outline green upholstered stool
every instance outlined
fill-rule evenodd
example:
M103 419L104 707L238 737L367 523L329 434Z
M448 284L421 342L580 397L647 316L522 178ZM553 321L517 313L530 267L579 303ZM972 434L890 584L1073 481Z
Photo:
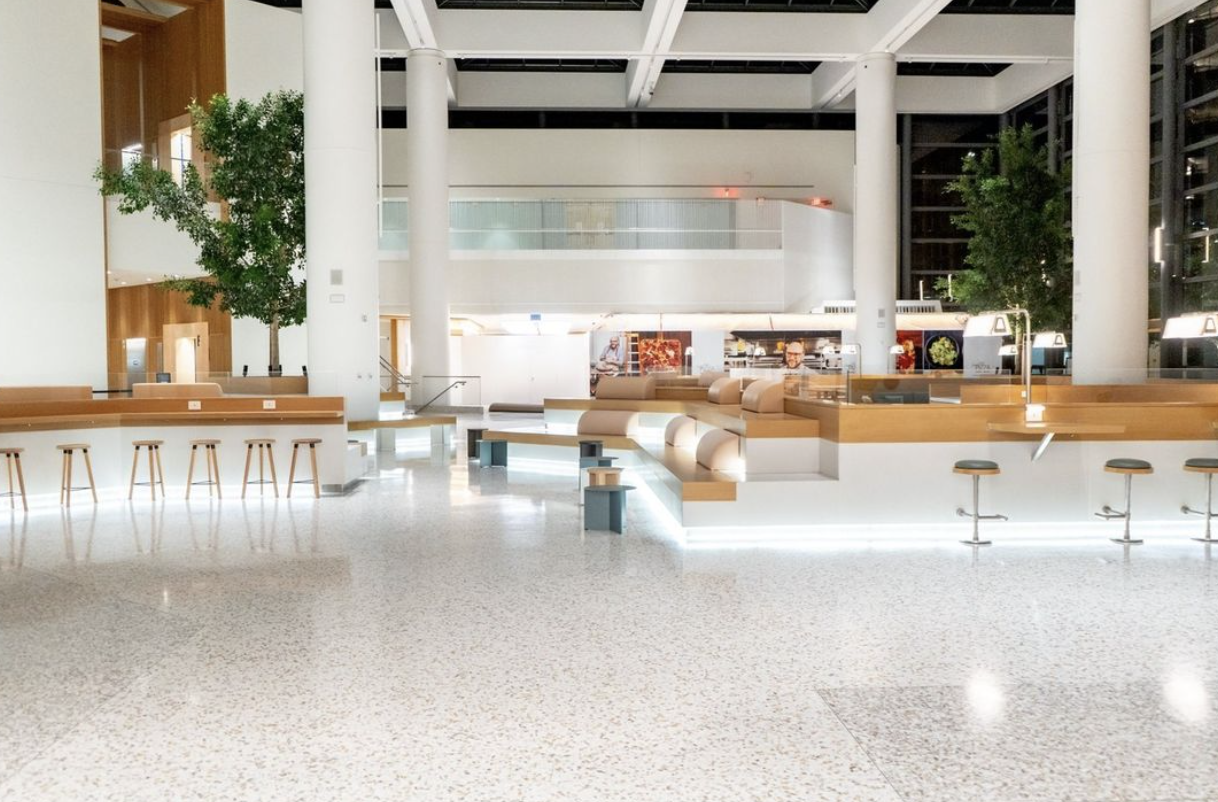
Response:
M1204 537L1192 538L1196 541L1206 543L1216 543L1218 539L1213 538L1211 524L1215 514L1212 508L1213 486L1214 473L1218 473L1218 458L1194 458L1186 460L1184 471L1204 474L1206 478L1206 505L1205 510L1195 510L1186 505L1181 507L1182 513L1201 515L1205 516L1205 532Z
M627 493L635 488L632 486L620 485L605 485L589 486L584 489L584 501L585 505L584 530L597 530L612 531L620 534L624 533Z
M962 460L955 463L953 473L964 475L972 477L973 503L973 511L968 511L961 507L956 510L958 516L971 518L973 525L972 539L960 541L964 544L974 546L983 546L990 545L992 541L979 539L979 522L983 520L1008 520L1006 516L997 514L982 515L979 511L979 486L981 476L995 476L1001 473L999 466L996 462L985 460Z
M1101 512L1095 514L1106 520L1124 520L1124 532L1122 538L1111 538L1112 541L1124 545L1135 545L1144 542L1139 539L1132 539L1130 530L1131 520L1131 484L1133 475L1146 475L1153 474L1153 466L1147 461L1131 458L1117 458L1106 461L1104 468L1105 472L1123 475L1125 479L1125 509L1121 511L1115 510L1108 505L1104 505Z
M506 440L494 439L482 439L478 441L479 449L480 466L484 468L489 467L508 467L508 444Z

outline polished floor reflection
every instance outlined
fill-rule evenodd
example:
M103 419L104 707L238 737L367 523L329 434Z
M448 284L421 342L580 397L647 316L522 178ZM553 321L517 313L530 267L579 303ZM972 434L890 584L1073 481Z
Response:
M977 553L954 542L834 542L779 549L682 550L657 506L635 493L626 536L582 531L573 469L540 463L484 471L424 453L382 463L379 473L346 498L108 503L0 514L0 800L258 800L457 802L523 800L766 800L1218 801L1218 569L1204 547L1181 539L1155 541L1127 552L1099 537L1005 544Z

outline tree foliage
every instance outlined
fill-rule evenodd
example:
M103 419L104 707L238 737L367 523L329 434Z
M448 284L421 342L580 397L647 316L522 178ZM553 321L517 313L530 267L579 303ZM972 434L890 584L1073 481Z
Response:
M1070 180L1067 168L1056 174L1050 168L1047 148L1037 145L1032 127L1006 128L999 133L997 147L966 155L961 177L947 187L961 198L965 211L952 221L971 235L966 262L971 269L953 276L952 295L970 313L1018 308L1027 308L1036 329L1065 331L1070 327L1072 296L1072 242L1067 222ZM946 282L940 279L939 290L946 290Z
M186 165L180 186L169 172L143 160L119 170L97 169L103 195L120 195L119 212L130 214L150 209L156 218L172 222L200 248L198 263L207 277L164 281L163 287L186 293L190 304L207 308L215 305L234 316L254 318L271 327L271 366L278 366L278 327L303 323L306 315L306 294L303 273L305 254L304 120L302 94L286 91L269 94L256 103L215 95L206 108L194 102L189 108L195 134L206 157L205 177L191 164ZM208 208L211 198L224 204L218 217Z

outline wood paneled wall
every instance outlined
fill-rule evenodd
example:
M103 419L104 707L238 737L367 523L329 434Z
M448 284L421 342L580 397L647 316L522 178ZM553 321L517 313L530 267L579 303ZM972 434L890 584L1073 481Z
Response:
M140 141L146 153L158 152L158 133L163 123L182 116L191 100L205 101L226 89L226 66L224 16L224 0L202 0L198 4L167 19L159 25L116 44L107 44L102 50L104 136L106 150L112 152Z
M184 294L165 290L155 283L137 286L114 288L107 291L108 365L110 389L126 389L124 341L131 338L147 338L148 381L154 380L157 368L156 349L162 342L164 326L174 324L207 323L209 342L208 354L211 373L230 373L232 368L232 321L228 314L214 308L204 309L188 305Z

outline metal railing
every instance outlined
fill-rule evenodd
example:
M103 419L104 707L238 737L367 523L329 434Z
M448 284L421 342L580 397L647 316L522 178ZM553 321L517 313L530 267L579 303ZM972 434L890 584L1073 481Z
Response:
M382 388L387 392L396 392L410 387L411 383L410 378L401 373L390 361L381 356L379 359L382 371L381 376L382 379L388 378L390 381L389 386Z
M450 200L450 248L459 251L563 250L777 250L782 248L782 207L779 201L716 199L589 199ZM408 200L387 197L382 204L381 250L402 251L409 250Z

